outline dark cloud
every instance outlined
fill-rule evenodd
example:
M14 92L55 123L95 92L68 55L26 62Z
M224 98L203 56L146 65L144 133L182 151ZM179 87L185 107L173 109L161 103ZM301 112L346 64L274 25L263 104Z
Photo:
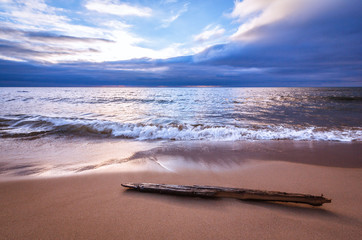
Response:
M86 49L76 49L78 50L73 49L56 47L45 46L40 49L42 50L35 50L23 45L23 44L19 43L11 42L13 41L0 40L0 54L4 56L9 56L9 57L21 60L33 61L35 59L45 59L50 57L63 56L71 56L75 53L96 52L99 50L90 48Z
M98 38L85 38L61 35L56 35L52 33L46 32L27 32L26 31L25 36L31 39L33 39L41 41L48 41L55 42L53 41L68 42L78 42L89 43L100 42L111 43L115 41L106 39Z
M359 9L362 9L362 2L353 0L342 3L336 8L304 21L287 20L260 26L244 34L252 36L259 36L260 38L251 42L236 41L228 44L214 46L194 56L194 61L200 64L216 66L230 66L264 68L269 70L265 75L265 81L273 84L275 77L286 84L293 82L297 85L307 84L312 85L353 85L362 86L362 20Z
M236 86L244 87L249 86L326 86L356 86L358 84L353 77L349 79L340 77L334 78L329 76L326 79L327 73L321 80L320 76L316 77L314 73L294 74L293 69L266 69L244 68L229 66L219 66L180 62L169 63L165 62L161 63L156 61L147 61L141 62L138 60L136 64L131 61L102 63L104 64L86 63L49 65L44 65L24 63L17 63L6 61L0 61L1 77L0 86L100 86L113 85L136 86L168 86L172 87L204 85L221 86L229 87ZM167 67L167 70L161 72L145 71L145 70L159 67ZM286 73L279 71L286 71Z
M6 55L14 56L20 54L37 54L38 52L33 50L22 47L18 44L14 42L5 40L0 40L0 53Z
M362 1L351 0L342 2L337 7L301 21L294 19L276 22L254 28L246 34L261 37L256 40L249 42L236 41L226 44L214 46L197 55L174 58L162 60L138 59L126 61L97 63L82 63L46 65L0 61L0 86L85 86L108 85L145 86L180 86L203 85L230 86L362 86L362 19L359 14L362 7ZM15 57L19 54L28 54L30 59L31 55L44 54L71 54L67 49L51 52L39 52L23 48L15 43L2 41L0 45L0 52ZM46 41L99 41L96 39L80 39L67 36L58 36L40 32L23 33L27 38L42 39ZM19 34L8 29L9 34Z
M8 39L6 40L0 40L0 55L7 57L30 61L36 60L41 61L45 61L54 57L61 56L72 56L77 53L92 53L99 52L99 50L94 48L92 44L100 43L112 43L113 41L105 39L93 38L82 38L69 36L57 35L47 32L26 31L8 28L0 28L0 33L3 39ZM76 49L73 47L67 47L66 43L77 43L82 44L83 48ZM56 45L52 44L47 43L56 43Z
M28 40L49 41L74 42L84 42L82 43L100 42L111 43L115 41L107 39L99 38L92 38L78 37L62 35L58 35L50 32L40 31L27 31L16 29L8 28L4 28L0 27L0 33L10 36L21 36L27 39ZM16 40L18 39L13 39Z

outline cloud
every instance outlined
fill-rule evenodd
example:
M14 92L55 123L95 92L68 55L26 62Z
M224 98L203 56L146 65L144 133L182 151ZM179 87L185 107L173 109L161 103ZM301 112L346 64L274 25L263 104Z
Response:
M122 65L120 66L115 66L107 68L107 70L116 71L133 72L137 72L156 73L161 73L169 70L169 67L166 66L156 67L149 66L143 67L131 65L132 66Z
M163 59L178 56L192 54L202 50L210 45L195 48L192 43L174 43L170 42L160 49L153 49L145 46L148 40L133 32L140 27L134 26L124 19L121 20L110 14L104 14L94 11L88 12L88 10L81 12L77 12L67 9L59 8L48 5L44 0L30 0L25 2L21 1L16 1L2 4L3 11L0 11L0 15L3 30L0 34L0 39L11 41L21 49L33 50L37 52L33 57L29 54L16 54L17 58L28 61L36 61L52 63L83 61L95 62L114 61L148 57L149 58L159 58ZM164 27L170 24L188 10L188 4L183 4L179 11L170 18L163 21ZM114 5L123 5L118 1L88 1L84 4L103 4L114 9L118 9ZM8 59L15 56L10 55L9 51L0 53L3 57ZM141 7L137 7L137 9L145 10L146 13L150 13L150 9ZM11 34L10 30L15 30ZM108 6L106 3L112 3Z
M44 0L30 0L25 2L17 1L5 4L3 6L4 11L0 11L0 18L2 17L2 27L0 30L0 39L7 41L12 42L12 51L7 51L3 47L0 53L3 59L15 58L21 60L54 63L84 61L95 62L114 61L145 57L162 58L171 57L182 52L176 45L171 45L157 51L149 48L138 46L146 40L132 32L133 26L122 21L115 19L111 16L100 16L94 13L90 16L85 13L68 12L63 9L50 6L46 4ZM84 23L82 25L73 23L73 19L82 18ZM27 54L34 50L36 54ZM14 51L16 45L19 52ZM132 8L131 12L137 8Z
M42 0L31 0L27 1L14 1L9 3L11 4L5 5L5 10L9 10L0 14L6 17L11 17L13 21L14 25L18 24L25 28L32 29L39 29L45 26L54 25L59 23L68 22L69 20L66 16L58 14L58 12L62 12L62 10L54 7L49 6Z
M171 86L203 85L238 86L362 86L362 50L360 42L362 38L362 21L360 16L361 0L322 0L318 1L306 0L252 0L236 1L233 9L229 15L233 26L238 26L229 37L232 27L219 23L210 24L195 35L190 37L190 42L174 43L157 50L145 47L148 40L133 32L139 22L148 22L138 18L121 18L116 15L93 11L77 13L47 5L44 0L32 0L28 2L15 1L1 5L0 17L2 22L0 30L0 59L8 61L0 61L0 86L34 85L65 86L75 85L82 86L86 85ZM175 21L179 12L171 13L169 22ZM162 13L156 9L149 14ZM160 32L165 32L169 29L156 29ZM112 4L122 4L112 0Z
M35 33L28 33L27 36L33 40L38 40L44 42L48 42L48 41L53 43L58 42L60 42L64 44L66 42L70 42L89 43L94 43L98 42L103 43L110 43L114 42L114 41L107 39L95 38L77 37L62 35L57 35L50 33L42 32L39 32Z
M192 57L197 64L210 64L214 66L228 66L264 69L270 69L264 78L274 82L277 77L282 81L299 82L314 82L328 85L334 82L347 82L362 86L362 50L360 42L362 38L362 23L359 11L362 7L362 2L355 0L345 1L341 0L301 1L297 0L293 1L282 0L266 1L258 0L250 1L246 0L242 2L235 2L235 7L231 15L237 18L240 26L236 32L232 35L231 42L215 45Z
M176 13L174 14L170 17L162 20L162 22L163 22L161 26L162 28L166 28L170 26L171 23L175 21L184 13L188 11L188 7L189 3L185 3L181 9Z
M262 87L275 86L361 86L362 84L356 77L356 73L346 72L340 72L339 68L332 72L322 72L317 68L301 73L300 69L292 68L283 70L278 68L246 67L223 65L216 66L212 64L196 64L191 62L189 58L182 57L182 58L163 60L155 60L145 59L111 62L105 62L100 64L90 63L79 63L48 65L42 65L23 63L19 63L4 61L0 61L0 68L4 69L0 74L0 86L88 86L111 85L138 86L196 86L200 85L234 87L258 86ZM357 73L361 73L360 69Z
M194 40L198 42L205 42L210 40L214 40L220 37L225 33L225 29L223 28L219 25L214 26L212 25L208 25L208 26L204 28L203 32L195 36L194 35Z
M235 2L235 6L231 16L238 19L238 21L243 23L239 27L236 33L233 34L231 38L234 40L250 41L260 36L255 34L251 34L253 30L259 27L273 23L281 20L288 17L292 14L299 9L303 11L303 7L309 4L309 0L296 0L292 1L284 0L246 0L241 2L237 1Z
M94 38L84 38L62 35L57 35L53 33L41 31L42 32L34 31L29 31L5 28L0 28L0 41L3 47L0 47L0 54L5 58L14 57L18 59L30 61L51 62L55 63L59 61L58 59L78 59L82 56L92 56L99 54L99 46L111 44L115 42L108 39Z
M162 3L165 4L169 4L178 2L178 0L163 0Z
M16 62L26 62L25 60L13 57L3 56L5 55L0 54L0 59L3 60L11 61Z
M112 29L119 30L123 30L133 27L129 24L127 24L121 21L116 20L112 19L112 20L101 21L99 24L102 26Z
M110 14L120 16L131 16L146 17L150 17L152 14L152 9L146 7L134 6L126 3L122 3L116 0L90 0L86 2L85 7L89 10L95 11L106 14Z
M72 23L72 19L65 15L67 12L63 9L50 6L46 4L44 0L31 0L27 1L13 1L6 4L2 5L3 11L0 11L0 16L2 19L2 28L17 29L28 31L44 31L60 33L77 37L93 37L100 38L104 37L102 30L92 27Z
M354 59L356 64L360 58L358 54L361 50L359 42L362 36L362 23L357 9L362 8L362 3L357 0L346 1L342 0L323 0L319 1L303 0L264 0L246 0L242 2L237 1L231 15L237 18L240 23L240 27L232 36L230 43L212 47L203 53L196 56L199 60L204 59L226 59L230 57L234 62L237 58L236 64L257 64L272 65L283 62L288 65L302 62L308 64L315 60L316 64L340 62Z
M225 32L226 30L220 25L210 24L204 28L201 33L198 34L193 36L193 45L191 49L192 49L193 53L197 55L202 52L211 47L214 46L227 43L228 41L227 37L225 36Z
M20 40L34 40L41 41L60 42L64 43L69 42L81 42L85 43L94 42L107 42L107 43L115 41L112 41L107 39L95 38L77 37L62 35L58 35L50 32L40 31L41 32L35 31L30 31L20 30L8 28L1 28L0 26L0 38L7 38L10 40L15 38L19 41Z
M66 42L62 40L61 44L43 44L43 42L35 43L37 42L29 42L15 43L11 41L0 40L0 54L2 59L6 59L13 58L18 60L16 61L27 61L34 62L32 61L53 63L57 62L57 59L75 59L80 57L78 56L89 56L99 54L99 50L92 48L88 45L82 48L75 48L71 47L74 39L70 39L70 42L66 44ZM88 38L83 40L88 41Z
M5 28L0 28L0 43L2 43L2 48L0 45L0 55L3 55L2 59L16 58L20 60L45 62L50 63L75 62L79 61L96 62L115 61L146 57L161 58L166 58L184 54L183 49L177 45L173 45L164 48L157 51L150 49L137 46L136 43L144 40L134 37L126 32L119 30L114 30L111 32L110 39L99 38L77 37L62 35L57 35L51 32L39 31L28 31Z
M231 37L232 40L237 41L252 41L263 37L262 33L256 30L279 22L300 23L312 19L324 12L327 12L340 5L344 1L338 0L320 0L318 1L310 0L245 0L241 2L236 0L234 8L230 16L237 19L237 21L241 23L238 29Z

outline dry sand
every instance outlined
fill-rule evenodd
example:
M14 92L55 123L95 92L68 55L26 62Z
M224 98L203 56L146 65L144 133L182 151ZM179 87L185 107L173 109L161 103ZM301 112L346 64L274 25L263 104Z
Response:
M9 181L0 183L0 239L6 239L357 239L362 239L362 193L361 189L362 177L362 169L321 166L279 161L254 161L242 167L227 171L187 171L175 173L145 172L94 174L70 177ZM319 207L297 204L289 204L243 201L232 199L207 199L171 196L125 191L120 185L124 182L152 182L172 184L201 184L306 193L318 195L322 193L327 197L332 199L332 203Z

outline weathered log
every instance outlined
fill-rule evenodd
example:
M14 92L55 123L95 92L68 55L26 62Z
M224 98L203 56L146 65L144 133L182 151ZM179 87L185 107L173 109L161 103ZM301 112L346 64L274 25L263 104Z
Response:
M283 202L287 202L302 203L309 204L315 206L320 206L325 203L330 203L332 199L328 199L322 196L316 196L307 194L291 193L272 191L265 191L248 189L238 188L192 185L194 186L174 185L161 184L147 183L126 183L124 184L120 184L124 187L131 189L137 190L141 192L145 192L166 194L177 195L189 196L206 197L211 198L218 197L235 198L243 200L273 201Z

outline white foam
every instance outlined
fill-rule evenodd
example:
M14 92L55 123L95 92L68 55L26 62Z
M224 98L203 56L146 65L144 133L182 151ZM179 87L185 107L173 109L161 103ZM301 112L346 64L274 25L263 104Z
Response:
M83 127L87 128L92 135L98 135L123 138L130 138L140 140L155 140L159 139L170 140L202 140L225 141L248 140L302 140L325 141L341 141L345 142L354 141L362 141L362 128L327 129L327 128L310 127L298 128L282 126L265 126L261 127L249 126L244 127L228 126L195 126L188 124L183 124L181 127L167 124L149 125L116 122L100 120L44 117L39 116L25 119L28 121L35 121L43 122L44 126L32 123L21 127L28 132L30 127L35 131L39 131L43 129L49 131L56 131L61 126L63 134L75 134L79 131L84 130Z

